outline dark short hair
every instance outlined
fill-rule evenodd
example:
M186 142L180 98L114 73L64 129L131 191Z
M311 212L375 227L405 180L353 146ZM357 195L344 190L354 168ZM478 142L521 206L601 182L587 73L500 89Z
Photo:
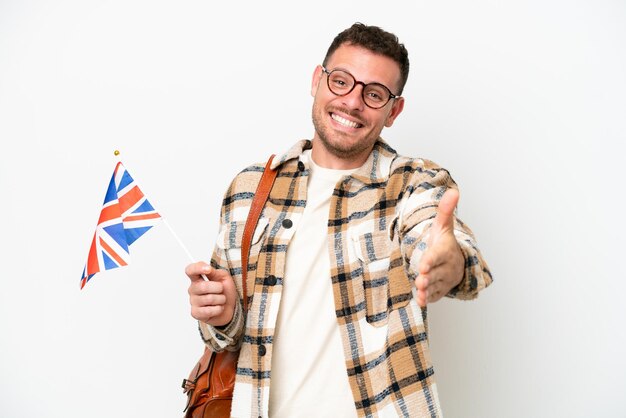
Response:
M334 39L329 48L322 64L326 66L328 61L331 56L341 45L346 44L362 47L376 53L390 58L397 62L400 68L401 77L399 91L394 93L401 95L407 81L409 72L409 65L408 52L403 44L400 43L397 36L376 26L371 26L357 22L337 35Z

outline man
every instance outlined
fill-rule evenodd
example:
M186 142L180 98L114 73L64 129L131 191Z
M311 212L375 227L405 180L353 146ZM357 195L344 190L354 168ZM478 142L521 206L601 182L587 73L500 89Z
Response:
M279 173L251 241L247 288L252 298L246 319L242 316L240 246L245 222L264 164L250 166L235 177L223 201L220 230L210 266L201 262L187 266L192 316L198 320L203 339L212 350L241 348L232 409L234 417L265 417L442 416L428 346L426 305L447 296L470 300L493 280L468 228L453 215L459 194L448 172L429 161L398 156L380 137L383 127L391 127L404 108L404 98L400 96L409 74L408 52L395 36L377 27L356 24L336 36L322 64L316 67L312 79L314 140L300 142L272 162ZM201 274L208 275L209 281L202 281Z

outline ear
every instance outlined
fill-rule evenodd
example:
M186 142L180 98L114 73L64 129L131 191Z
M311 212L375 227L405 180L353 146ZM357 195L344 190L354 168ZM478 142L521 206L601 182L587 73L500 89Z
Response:
M404 99L403 97L399 97L395 99L394 100L394 104L393 102L392 108L385 122L385 126L390 128L393 124L395 120L402 111L404 107Z
M311 96L315 97L320 82L323 74L322 67L319 65L317 65L312 76L311 91Z

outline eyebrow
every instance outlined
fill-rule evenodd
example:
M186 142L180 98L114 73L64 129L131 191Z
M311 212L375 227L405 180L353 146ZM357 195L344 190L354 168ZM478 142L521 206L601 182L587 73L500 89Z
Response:
M330 70L327 66L326 69L330 72L336 70L340 70L348 73L353 76L355 80L360 81L366 84L378 84L386 87L389 88L385 83L378 81L370 81L366 82L361 80L357 80L357 79L352 72L345 68L341 67L335 67L331 69Z

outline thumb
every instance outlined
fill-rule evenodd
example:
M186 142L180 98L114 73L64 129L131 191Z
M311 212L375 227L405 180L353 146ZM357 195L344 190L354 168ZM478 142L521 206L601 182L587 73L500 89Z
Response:
M438 207L437 214L434 221L434 224L441 229L445 230L446 229L452 230L454 226L454 212L459 200L459 192L455 189L448 189L444 194L439 202Z
M210 281L222 282L226 281L230 278L231 278L230 274L227 270L219 269L215 269L211 268L211 271L209 276L208 277Z

